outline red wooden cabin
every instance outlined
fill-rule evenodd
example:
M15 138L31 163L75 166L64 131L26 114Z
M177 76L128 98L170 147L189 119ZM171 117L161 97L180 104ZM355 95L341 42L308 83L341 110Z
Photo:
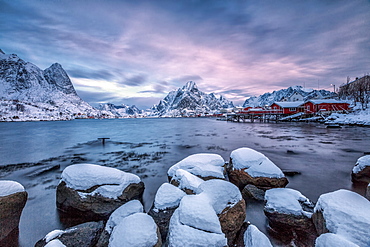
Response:
M304 108L303 109L304 102L302 101L296 101L294 102L275 102L270 106L271 108L271 110L275 110L279 111L284 114L294 114L299 112L303 112Z
M341 101L333 99L324 99L320 100L311 100L307 101L304 105L305 112L308 113L315 113L321 111L327 111L331 112L336 111L345 111L349 110L349 108L350 104L346 101Z

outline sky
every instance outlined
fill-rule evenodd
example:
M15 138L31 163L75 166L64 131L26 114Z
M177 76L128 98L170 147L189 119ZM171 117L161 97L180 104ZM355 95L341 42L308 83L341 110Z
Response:
M0 49L9 54L13 54L44 69L56 62L60 63L69 75L77 92L81 98L93 105L104 103L135 105L144 109L156 104L171 91L183 86L189 80L195 81L202 92L222 94L237 105L242 103L249 97L297 85L308 88L333 90L332 84L338 86L346 82L348 76L353 79L370 73L370 0L313 0L309 1L293 0L228 0L133 0L0 0Z

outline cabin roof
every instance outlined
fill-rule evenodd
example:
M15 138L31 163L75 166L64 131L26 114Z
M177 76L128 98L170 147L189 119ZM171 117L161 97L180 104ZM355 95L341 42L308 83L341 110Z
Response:
M283 108L293 108L298 107L304 104L304 101L295 101L293 102L275 102L272 104L276 104Z
M323 103L330 104L341 104L345 103L346 104L351 104L347 101L342 101L334 99L320 99L318 100L311 100L307 101L310 102L314 104L325 104Z

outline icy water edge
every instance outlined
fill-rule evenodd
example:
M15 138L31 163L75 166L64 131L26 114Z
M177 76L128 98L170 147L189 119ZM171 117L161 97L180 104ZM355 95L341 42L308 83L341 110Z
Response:
M59 181L61 173L66 166L77 163L91 163L113 167L136 174L145 182L144 204L146 211L150 208L157 189L162 183L167 181L166 169L191 154L207 152L220 154L227 162L231 151L241 147L249 147L263 153L283 170L297 171L302 174L288 177L289 183L287 187L299 190L312 201L316 201L321 194L343 188L353 190L363 195L365 191L364 186L352 186L350 173L357 159L370 150L370 128L346 127L339 129L326 129L324 125L299 123L234 123L202 118L172 119L126 119L104 120L79 120L64 122L34 122L0 123L0 135L2 139L0 146L0 179L15 180L24 185L28 193L29 197L21 218L19 233L19 247L32 246L50 231L67 227L69 223L60 218L55 207L55 188ZM250 202L247 205L247 219L267 234L266 223L262 204ZM98 138L109 137L104 146ZM272 239L277 246L280 242Z

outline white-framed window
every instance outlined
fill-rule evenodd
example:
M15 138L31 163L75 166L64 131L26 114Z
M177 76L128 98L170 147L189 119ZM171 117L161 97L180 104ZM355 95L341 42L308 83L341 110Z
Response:
M289 108L289 111L296 111L296 108Z

